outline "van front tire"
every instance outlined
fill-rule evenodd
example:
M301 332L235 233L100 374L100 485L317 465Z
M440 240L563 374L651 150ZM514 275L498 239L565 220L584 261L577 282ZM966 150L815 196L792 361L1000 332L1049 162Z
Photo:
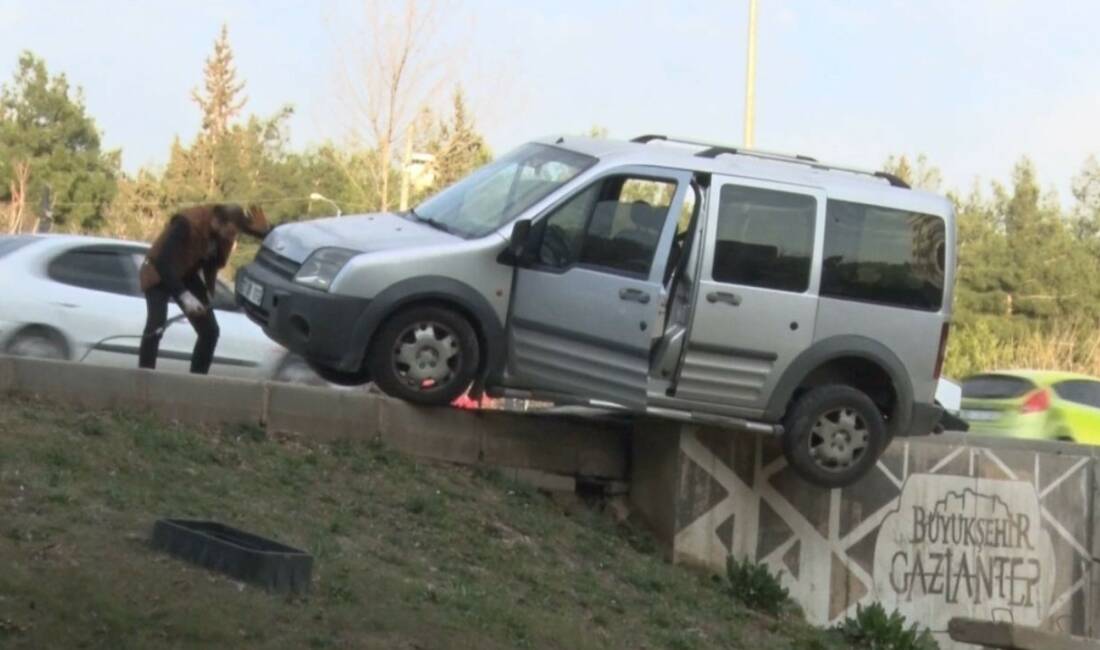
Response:
M432 306L420 306L402 310L387 320L372 339L367 358L367 368L376 385L387 395L417 404L437 406L448 405L465 392L474 380L479 364L480 348L475 330L465 317L447 308Z
M828 488L847 487L862 478L875 464L888 442L887 428L882 414L872 400L863 392L847 385L827 385L811 389L797 399L785 419L782 446L787 461L803 479L817 486Z

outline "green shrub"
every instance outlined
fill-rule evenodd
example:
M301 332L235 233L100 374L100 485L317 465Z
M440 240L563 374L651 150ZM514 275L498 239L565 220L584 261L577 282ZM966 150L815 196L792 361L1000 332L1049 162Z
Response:
M1079 372L1087 374L1100 374L1100 336L1093 322L1065 321L1052 326L1046 326L1037 321L1020 318L995 319L987 317L973 317L964 321L960 320L953 325L947 352L945 374L959 380L971 374L999 369L1026 368L1038 370L1059 370Z
M750 609L761 611L773 615L778 615L789 602L789 591L781 585L777 577L771 574L763 564L756 564L748 559L738 560L731 556L727 559L727 577L731 595Z
M881 604L875 603L867 607L857 606L857 615L853 618L849 618L839 624L836 628L853 647L871 650L938 650L939 646L928 630L918 631L915 622L907 627L905 618L896 610L889 615Z

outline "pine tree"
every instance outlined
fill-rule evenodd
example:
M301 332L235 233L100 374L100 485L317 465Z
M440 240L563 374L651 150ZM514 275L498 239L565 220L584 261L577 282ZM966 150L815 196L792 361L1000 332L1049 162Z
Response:
M1076 203L1071 216L1075 235L1080 241L1085 242L1094 253L1099 253L1097 237L1100 233L1100 163L1095 156L1089 156L1079 174L1074 177L1072 183L1072 190Z
M224 190L224 180L219 173L218 162L234 121L241 113L248 99L242 93L246 84L238 79L232 49L229 42L227 26L223 24L220 34L215 43L213 52L204 64L204 92L193 88L192 97L202 112L202 124L200 133L192 152L200 161L207 199L216 199Z
M435 187L446 187L491 160L491 153L483 138L477 131L466 104L465 95L461 87L456 87L452 101L452 112L449 122L441 120L434 138L428 145L428 150L435 158Z
M245 86L244 82L238 80L232 49L229 43L227 26L223 24L219 37L215 42L213 53L206 60L204 67L204 93L200 93L198 88L192 90L192 98L199 106L203 113L202 124L202 133L215 141L228 132L231 123L241 112L248 98L241 94Z
M905 155L896 156L890 155L884 165L884 170L894 174L912 187L938 193L942 184L942 176L940 170L936 167L931 165L924 154L919 154L914 163Z
M1010 243L1021 249L1028 249L1032 243L1027 239L1035 234L1045 215L1043 208L1040 204L1040 189L1034 164L1025 157L1015 166L1013 174L1013 186L1010 194L1007 190L1002 192L1002 210L1007 233Z

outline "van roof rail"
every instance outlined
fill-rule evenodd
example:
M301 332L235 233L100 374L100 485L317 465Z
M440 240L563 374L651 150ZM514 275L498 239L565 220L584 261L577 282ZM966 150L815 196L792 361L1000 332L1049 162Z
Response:
M645 144L654 141L663 141L701 146L711 146L707 143L695 140L671 137L661 134L646 134L633 138L630 142Z
M653 141L661 141L703 147L703 151L694 154L699 157L712 158L727 154L749 156L764 159L807 165L817 169L842 171L852 173L868 175L885 180L892 186L907 189L911 188L906 182L894 174L882 171L874 171L822 163L811 157L799 154L792 155L768 151L727 146L680 138L674 138L658 134L646 134L632 139L631 142L646 144Z
M725 153L784 159L798 160L808 162L818 162L812 157L798 154L794 155L755 149L751 149L721 145L690 139L671 137L659 134L647 134L633 138L631 142L644 144L654 141L659 141L703 147L704 151L695 154L701 157L714 157L720 154Z
M721 146L711 146L706 149L696 154L696 156L701 157L713 158L723 154L743 155L782 160L786 160L820 164L815 158L800 154L785 154L763 150Z

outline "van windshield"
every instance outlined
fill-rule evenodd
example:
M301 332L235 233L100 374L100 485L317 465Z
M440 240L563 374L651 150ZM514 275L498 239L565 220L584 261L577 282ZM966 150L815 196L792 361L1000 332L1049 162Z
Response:
M527 144L492 162L420 204L412 212L412 216L437 228L465 238L481 237L503 226L540 200L559 188L596 162L596 158L546 145Z

